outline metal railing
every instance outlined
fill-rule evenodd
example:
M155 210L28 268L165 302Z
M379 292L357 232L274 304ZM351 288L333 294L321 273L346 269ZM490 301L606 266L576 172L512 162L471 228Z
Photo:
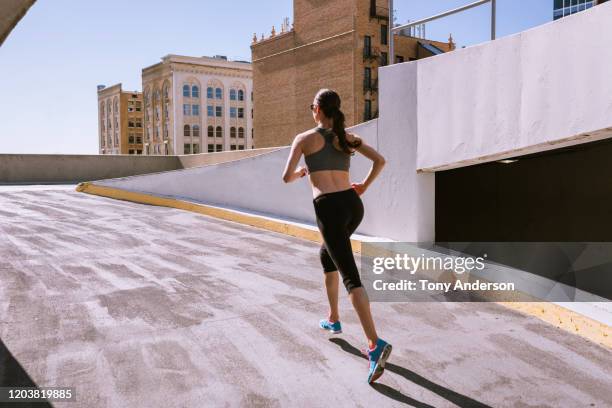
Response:
M363 51L363 55L364 61L369 59L373 60L375 59L379 59L380 55L380 50L379 48L370 46L371 47L364 47Z
M365 78L364 81L364 93L369 92L376 92L378 89L378 79L369 78Z
M370 16L371 18L375 18L388 19L389 17L389 10L388 8L374 5L370 7Z
M413 27L418 26L427 22L435 20L462 12L467 10L487 3L491 3L491 40L496 39L496 0L480 0L442 13L426 18L406 24L395 27L393 27L393 0L389 0L389 20L392 24L389 24L389 46L390 64L393 64L395 60L394 55L394 34Z

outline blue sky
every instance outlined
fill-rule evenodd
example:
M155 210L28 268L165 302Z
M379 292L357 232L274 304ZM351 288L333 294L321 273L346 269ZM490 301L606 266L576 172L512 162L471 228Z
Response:
M292 0L267 0L263 2L248 0L215 1L203 0L115 0L95 1L63 0L38 0L0 48L0 93L4 102L0 114L0 153L41 153L98 154L97 106L96 85L122 83L125 90L141 90L141 68L157 63L161 57L170 53L196 56L222 54L234 59L250 59L250 43L254 32L268 34L273 24L278 29L284 17L292 17ZM427 24L427 38L445 40L451 32L459 46L476 44L488 40L490 6L482 6L462 14ZM552 0L498 0L498 36L506 36L552 20ZM399 23L426 17L469 3L473 0L394 0Z

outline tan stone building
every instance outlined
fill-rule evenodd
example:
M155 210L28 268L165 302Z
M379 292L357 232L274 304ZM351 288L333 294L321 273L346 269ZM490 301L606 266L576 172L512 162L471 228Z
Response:
M258 147L288 145L295 135L314 126L309 108L314 96L319 89L324 87L336 89L342 99L342 109L345 114L348 126L375 118L378 113L378 90L377 68L389 62L388 32L389 12L386 0L330 0L326 1L294 0L294 23L291 28L286 20L277 33L273 28L269 37L253 38L252 51L256 143ZM448 43L432 41L403 34L395 36L395 62L409 61L452 50L455 46L450 37Z
M143 154L143 106L142 93L135 91L123 91L121 83L108 87L98 85L99 141L99 154Z
M145 154L156 155L194 154L207 152L252 149L252 70L250 62L240 61L228 61L225 56L205 57L194 57L174 55L167 55L158 63L142 70L142 83L144 96Z

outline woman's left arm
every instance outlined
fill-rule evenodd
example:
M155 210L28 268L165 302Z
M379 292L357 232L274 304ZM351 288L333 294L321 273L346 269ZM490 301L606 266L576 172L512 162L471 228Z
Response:
M351 134L347 134L347 140L354 142L355 140L359 140L359 145L354 149L372 161L372 166L363 182L359 183L352 183L352 186L360 195L364 193L374 180L381 172L385 164L385 158L377 151L360 138Z
M282 178L285 183L292 182L299 178L303 177L307 174L307 170L302 167L296 170L297 165L302 155L302 146L301 139L298 135L294 140L291 147L290 154L287 161Z

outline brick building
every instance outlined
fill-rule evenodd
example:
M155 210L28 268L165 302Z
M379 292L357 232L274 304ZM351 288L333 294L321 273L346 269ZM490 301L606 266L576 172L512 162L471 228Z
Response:
M97 89L98 99L99 154L143 154L143 125L142 94L137 91L123 91L121 83L108 87L100 84Z
M330 0L324 1L294 0L293 27L285 20L278 33L273 29L268 38L254 36L252 46L254 109L254 144L258 147L288 145L295 135L314 126L309 108L315 94L322 87L334 88L342 97L342 109L346 116L348 126L375 118L378 112L377 68L388 63L388 38L389 12L386 0ZM450 37L448 43L432 41L403 34L395 36L395 62L409 61L453 50L454 45Z

